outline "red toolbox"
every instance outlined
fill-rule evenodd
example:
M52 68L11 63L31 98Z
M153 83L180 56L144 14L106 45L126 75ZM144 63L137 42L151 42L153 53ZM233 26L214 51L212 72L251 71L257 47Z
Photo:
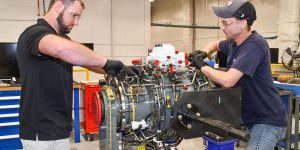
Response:
M99 129L99 125L95 124L93 119L92 106L92 96L94 92L99 92L101 88L98 84L99 83L82 83L83 90L84 104L85 109L84 110L84 116L85 120L84 124L84 128L86 135L86 139L90 141L93 141L94 137L94 133L98 133Z

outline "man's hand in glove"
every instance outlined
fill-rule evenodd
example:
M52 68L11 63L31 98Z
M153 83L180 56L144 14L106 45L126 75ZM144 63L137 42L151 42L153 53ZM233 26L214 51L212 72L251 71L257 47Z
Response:
M202 67L207 66L207 65L206 61L205 63L201 55L199 54L195 54L197 55L190 55L189 60L191 62L191 66L194 67L198 68L196 69L201 69Z
M109 75L116 77L119 79L123 80L126 76L141 76L142 74L142 70L135 66L125 66L121 61L113 60L107 60L107 62L103 68L105 72Z
M123 74L124 74L125 70L125 66L126 67L121 61L115 60L107 60L107 61L103 68L105 72L109 75L116 77L118 77Z
M125 71L127 75L127 76L131 77L132 76L136 76L140 77L141 76L143 72L139 67L133 66L126 66Z
M200 56L204 59L208 57L208 56L207 52L198 50L195 51L189 54L189 57L191 57L195 55L199 55L197 54L202 55Z

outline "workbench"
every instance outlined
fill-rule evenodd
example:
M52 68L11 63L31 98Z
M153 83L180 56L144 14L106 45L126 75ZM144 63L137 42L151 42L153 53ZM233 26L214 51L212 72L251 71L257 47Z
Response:
M19 107L20 101L21 87L0 86L0 150L4 150L21 149L22 145L19 136ZM75 143L79 143L80 141L80 129L79 110L80 90L81 86L79 85L73 85L73 92L74 122Z

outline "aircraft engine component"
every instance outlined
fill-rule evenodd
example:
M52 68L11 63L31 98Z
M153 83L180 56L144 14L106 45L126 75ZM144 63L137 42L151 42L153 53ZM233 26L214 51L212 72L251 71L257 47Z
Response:
M160 44L149 51L149 56L144 58L131 61L135 66L139 66L143 71L143 76L127 76L125 79L119 80L110 76L106 77L106 85L103 85L101 93L94 93L93 98L93 108L94 120L102 126L99 128L105 130L106 136L104 147L107 149L128 149L132 146L137 146L138 148L151 149L167 149L171 147L176 147L181 141L183 137L177 132L175 128L178 121L177 116L179 108L175 106L185 92L202 91L206 91L210 89L215 88L215 84L201 73L198 69L188 66L188 60L187 55L179 51L175 51L174 47L168 44ZM191 118L195 120L196 118Z

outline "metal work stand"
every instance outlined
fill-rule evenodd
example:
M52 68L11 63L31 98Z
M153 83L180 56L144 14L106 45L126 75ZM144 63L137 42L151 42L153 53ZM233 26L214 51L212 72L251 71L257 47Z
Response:
M294 148L295 150L298 149L299 135L299 114L300 96L300 85L291 84L281 83L275 83L275 84L277 88L281 88L287 90L293 90L291 91L280 92L280 95L288 95L293 94L295 97L295 99L292 98L292 96L289 96L288 101L288 121L287 134L287 138L286 143L287 141L286 149L289 150L291 149L291 144L294 143ZM295 100L295 134L292 134L292 111L293 107L292 106L293 100ZM292 93L289 93L290 92Z
M288 117L288 122L286 136L287 137L285 141L279 143L278 145L279 147L283 147L287 149L288 150L292 149L291 148L292 131L291 128L292 130L292 107L293 95L293 91L281 90L279 90L279 93L283 102L285 105L285 110L287 111Z
M293 149L298 150L298 146L299 136L298 137L299 131L299 109L300 101L300 97L296 97L295 113L295 137L294 144L295 142L294 147L295 148Z

